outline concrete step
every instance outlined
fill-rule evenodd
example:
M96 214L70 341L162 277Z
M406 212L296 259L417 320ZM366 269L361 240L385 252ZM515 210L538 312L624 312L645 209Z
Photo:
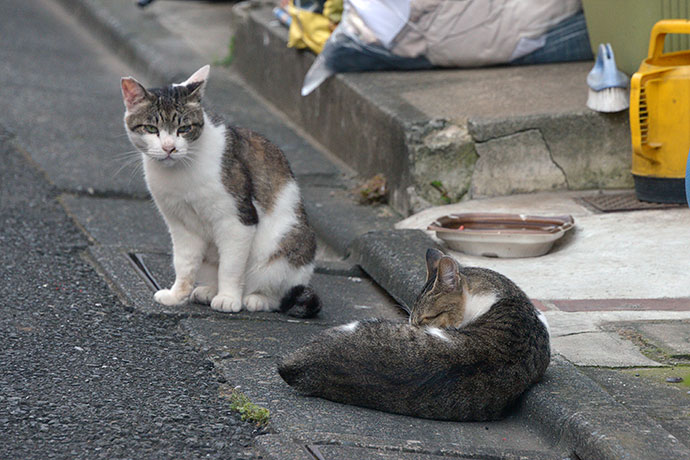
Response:
M286 48L287 30L275 22L269 6L240 5L234 9L235 27L235 67L253 88L333 153L364 177L385 173L390 190L390 202L397 211L406 214L443 201L440 192L429 184L440 180L452 200L548 190L623 188L632 187L630 172L631 146L627 111L616 114L602 114L590 111L585 105L587 90L585 78L593 63L583 62L535 66L440 70L411 72L377 72L336 75L307 97L299 95L303 79L314 59L314 54Z

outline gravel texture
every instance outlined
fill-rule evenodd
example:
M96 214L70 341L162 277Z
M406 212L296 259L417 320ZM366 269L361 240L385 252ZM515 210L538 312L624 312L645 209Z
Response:
M212 363L185 341L175 319L148 316L126 311L99 276L81 256L88 243L56 201L55 192L42 176L10 144L7 133L0 130L0 265L0 437L0 458L44 459L51 458L188 458L255 459L251 442L260 429L239 420L219 394L224 385L224 378L215 373Z

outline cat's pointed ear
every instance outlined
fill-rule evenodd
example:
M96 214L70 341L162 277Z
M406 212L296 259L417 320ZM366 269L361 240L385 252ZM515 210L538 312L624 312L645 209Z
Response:
M428 282L431 278L436 276L437 269L439 261L444 255L444 253L434 248L428 248L426 254L426 260L427 274L426 281Z
M130 110L142 102L146 100L149 94L147 90L137 81L131 77L123 77L121 80L121 87L125 106L127 110Z
M460 281L459 267L456 261L452 258L448 256L443 256L438 262L436 279L434 287L447 291L453 291L458 288Z
M206 83L210 72L210 65L205 65L194 73L186 80L177 86L186 86L190 89L190 93L188 97L196 97L200 100L203 95L205 90Z

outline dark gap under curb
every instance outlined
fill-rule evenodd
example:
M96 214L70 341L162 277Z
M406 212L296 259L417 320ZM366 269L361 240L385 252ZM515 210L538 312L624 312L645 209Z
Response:
M133 264L135 269L140 276L144 279L146 283L153 291L157 291L161 290L161 286L157 281L142 259L139 254L131 252L127 254L129 259Z

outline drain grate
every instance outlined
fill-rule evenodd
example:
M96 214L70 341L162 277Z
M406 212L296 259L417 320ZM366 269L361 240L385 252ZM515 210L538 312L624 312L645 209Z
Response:
M305 445L305 447L309 454L316 460L326 460L325 458L316 445L312 444L307 444L309 445Z
M597 211L606 213L611 212L617 212L641 210L652 210L683 207L682 204L651 203L638 200L634 191L611 194L602 194L577 198L580 201Z
M136 253L128 253L129 258L133 264L136 270L142 277L149 286L151 288L155 291L162 289L160 285L145 263L141 255Z

